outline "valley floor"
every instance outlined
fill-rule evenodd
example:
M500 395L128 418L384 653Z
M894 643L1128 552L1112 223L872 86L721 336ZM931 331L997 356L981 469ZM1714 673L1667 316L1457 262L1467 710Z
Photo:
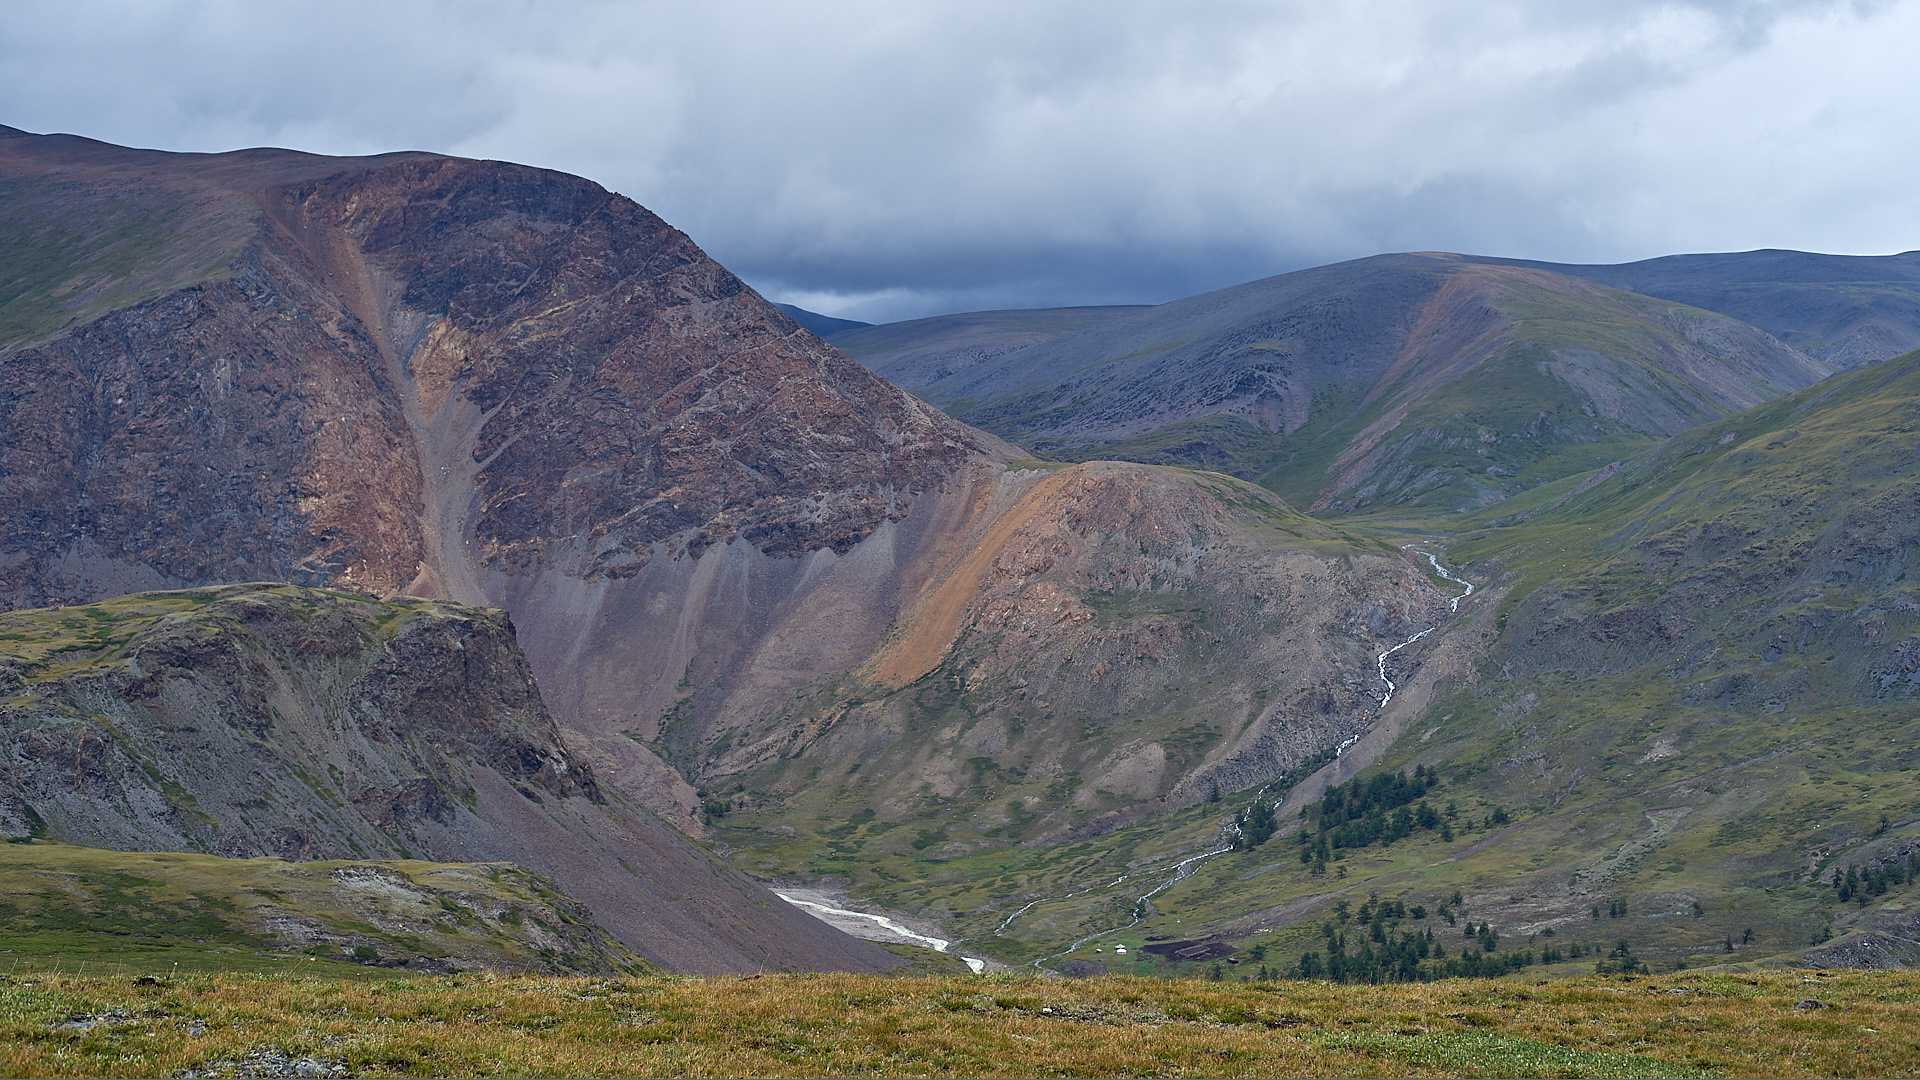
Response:
M9 1076L1279 1076L1902 1076L1920 1072L1920 975L1906 972L1794 971L1605 977L1545 982L1458 980L1435 984L1369 987L1294 982L1253 985L1118 977L1068 981L1014 976L903 978L843 975L561 978L473 975L356 981L277 974L64 975L15 971L0 978L0 1073Z

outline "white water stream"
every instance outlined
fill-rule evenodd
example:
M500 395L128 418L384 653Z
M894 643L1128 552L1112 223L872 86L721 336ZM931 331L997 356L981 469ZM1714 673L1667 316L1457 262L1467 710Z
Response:
M1144 918L1143 907L1146 901L1192 875L1196 866L1205 860L1232 850L1232 840L1239 832L1237 825L1230 821L1222 827L1221 835L1228 843L1176 862L1170 877L1136 899L1129 922L1079 939L1066 949L1034 961L1033 966L1039 968L1047 961L1069 954L1091 942L1130 929ZM1439 627L1437 623L1379 654L1377 658L1378 675L1387 688L1378 708L1383 711L1392 698L1397 687L1387 673L1387 660L1394 653L1421 640ZM1425 557L1439 576L1448 581L1464 586L1464 591L1450 598L1448 611L1457 613L1459 602L1475 591L1475 585L1444 567L1434 554L1419 548L1417 544L1406 544L1401 550L1412 550ZM1036 906L1055 900L1065 900L1101 887L1092 886L1070 893L1033 900L1007 917L996 931L997 937L1017 919ZM1360 739L1358 734L1342 742L1335 750L1336 757ZM1129 875L1123 875L1104 888L1112 889L1125 882Z
M1387 688L1378 708L1383 712L1394 696L1397 686L1387 673L1387 661L1391 655L1421 640L1439 627L1435 624L1413 635L1404 641L1380 653L1377 658L1378 675ZM1418 544L1405 544L1401 550L1414 550L1428 560L1437 574L1444 579L1465 586L1465 591L1449 599L1449 611L1457 613L1459 602L1474 592L1475 586L1465 579L1455 575L1441 564L1434 554L1418 548ZM1359 737L1355 737L1342 744L1336 752L1336 756Z
M1080 938L1066 949L1034 961L1033 966L1039 969L1046 961L1069 954L1089 943L1129 929L1144 919L1144 904L1153 897L1192 875L1196 866L1202 861L1234 849L1229 843L1205 852L1185 858L1174 865L1172 875L1155 887L1137 898L1127 923ZM1067 899L1093 889L1089 888L1055 898L1044 898L1029 904L1001 925L1001 931L1019 914L1048 899ZM1127 880L1124 875L1106 888L1112 888ZM1229 824L1224 831L1237 832L1237 827Z
M898 940L927 946L938 952L947 952L951 942L917 932L886 916L851 910L797 897L778 890L773 890L774 894L789 903L802 908L843 930L853 931L859 928L843 925L849 920L870 922L886 933L869 939L880 940ZM985 972L985 960L956 954L976 975ZM868 936L857 932L855 936Z

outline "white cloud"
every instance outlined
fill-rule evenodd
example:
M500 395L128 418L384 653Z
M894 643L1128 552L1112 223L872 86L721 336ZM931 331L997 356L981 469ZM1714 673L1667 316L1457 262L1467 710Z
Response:
M343 154L413 147L517 160L585 174L650 206L770 294L878 319L972 306L1156 300L1304 265L1387 250L1440 248L1579 262L1770 245L1871 253L1920 246L1920 209L1910 194L1920 77L1902 49L1920 37L1920 4L1744 3L1363 0L1350 4L1221 2L1182 10L1143 2L742 3L340 2L323 7L227 2L118 2L13 3L0 12L0 122L164 148L206 150L270 143Z

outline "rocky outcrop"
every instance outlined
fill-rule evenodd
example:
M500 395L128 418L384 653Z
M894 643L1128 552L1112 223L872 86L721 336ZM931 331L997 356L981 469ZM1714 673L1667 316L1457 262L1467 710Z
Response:
M809 662L850 662L885 629L888 594L915 588L913 539L934 536L942 497L964 501L993 446L823 345L646 210L583 179L519 166L415 154L344 160L278 151L172 155L0 131L0 176L26 229L59 257L32 264L15 307L28 311L0 351L0 600L11 606L86 601L139 589L265 579L501 605L513 610L551 702L612 780L692 827L691 790L636 742L687 676L719 678L750 660L771 608L806 608L808 595L853 578L859 606ZM877 535L884 554L836 575L830 565ZM712 603L719 565L745 574L731 602Z
M129 596L89 607L27 610L0 615L8 684L0 701L0 828L92 847L310 859L422 858L440 861L511 861L551 875L632 951L675 970L712 972L788 968L886 969L892 958L821 925L723 866L652 816L605 789L589 765L567 750L503 613L427 601L379 601L273 584Z

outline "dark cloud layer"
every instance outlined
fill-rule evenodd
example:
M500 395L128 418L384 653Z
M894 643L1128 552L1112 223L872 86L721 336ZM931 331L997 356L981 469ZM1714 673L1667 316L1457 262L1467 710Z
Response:
M1388 250L1445 249L1572 261L1611 261L1679 251L1784 246L1871 254L1920 246L1920 209L1911 193L1920 81L1908 47L1920 37L1920 3L1503 1L1220 2L1188 7L1132 2L746 3L438 2L24 2L0 7L0 123L170 149L214 150L269 143L338 154L418 148L527 162L584 174L651 206L772 297L852 317L885 319L967 308L1159 300L1301 266Z

